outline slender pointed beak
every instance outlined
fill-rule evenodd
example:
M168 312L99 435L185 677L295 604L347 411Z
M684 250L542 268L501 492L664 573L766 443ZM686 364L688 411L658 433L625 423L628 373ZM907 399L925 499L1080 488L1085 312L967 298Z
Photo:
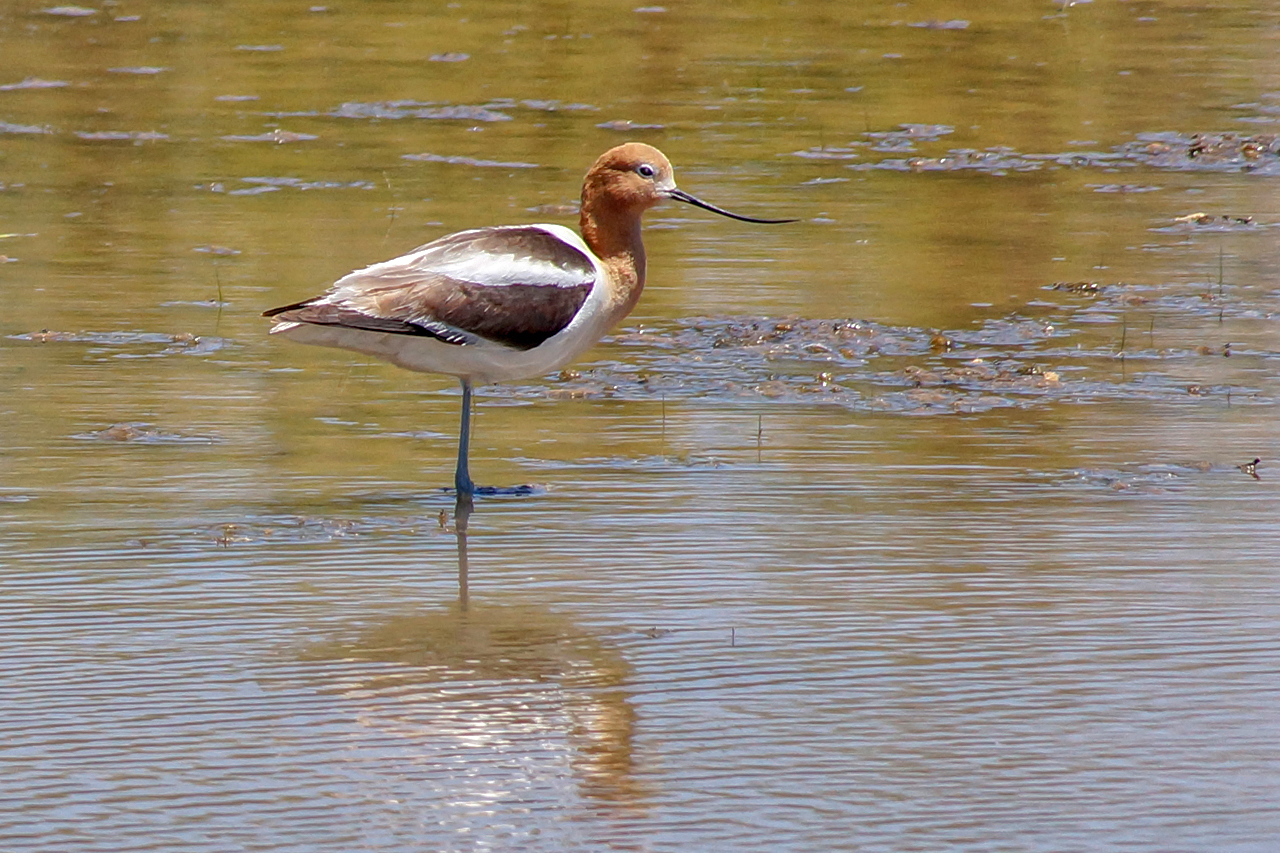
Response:
M680 201L729 218L745 222L764 224L779 224L800 221L797 219L771 219L755 218L739 215L728 211L701 200L683 191L674 187L661 193L668 198Z

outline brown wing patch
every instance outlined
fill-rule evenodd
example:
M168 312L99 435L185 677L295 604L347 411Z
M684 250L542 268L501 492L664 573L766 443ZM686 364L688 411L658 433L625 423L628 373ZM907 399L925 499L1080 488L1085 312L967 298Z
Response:
M326 295L264 312L279 321L341 326L395 334L427 336L458 345L473 345L488 341L522 350L532 349L565 329L584 305L594 285L596 271L592 260L577 248L538 226L508 226L461 232L443 237L406 255L352 273L337 282Z
M439 289L435 295L440 299L424 300L424 306L434 318L453 328L521 350L531 349L566 328L581 308L591 290L590 283L572 287L536 285L509 285L495 287L456 281L451 287Z

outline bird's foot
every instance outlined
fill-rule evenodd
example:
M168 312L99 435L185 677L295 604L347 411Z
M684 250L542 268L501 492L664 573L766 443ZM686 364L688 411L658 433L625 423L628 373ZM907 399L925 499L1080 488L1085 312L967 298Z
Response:
M481 496L486 497L524 497L542 494L547 491L545 486L533 484L527 484L507 487L493 486L476 486L472 483L469 489L449 488L443 489L444 493L457 495L461 497Z

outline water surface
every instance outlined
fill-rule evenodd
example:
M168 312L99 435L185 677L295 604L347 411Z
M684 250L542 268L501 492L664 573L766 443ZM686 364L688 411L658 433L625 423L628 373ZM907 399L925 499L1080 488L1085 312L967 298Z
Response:
M769 850L1266 851L1277 834L1280 639L1277 365L1280 80L1273 50L1280 19L1270 5L944 3L576 5L373 3L300 8L127 2L97 7L21 5L0 12L0 633L7 673L0 836L6 850ZM462 545L449 495L459 396L452 379L408 374L357 356L268 340L260 311L313 294L344 273L456 229L499 222L573 222L580 175L600 151L631 137L662 147L686 190L748 215L802 217L794 226L757 228L666 205L646 217L651 280L637 312L569 372L480 392L472 456L478 482L537 485L533 496L479 500Z

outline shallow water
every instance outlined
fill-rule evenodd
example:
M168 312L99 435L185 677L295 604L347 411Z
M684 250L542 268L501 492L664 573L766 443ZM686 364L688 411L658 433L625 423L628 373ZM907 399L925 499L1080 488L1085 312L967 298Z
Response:
M299 9L126 2L94 8L27 5L0 13L0 637L7 669L0 843L10 851L223 850L1270 850L1279 833L1280 626L1278 454L1280 85L1273 47L1280 16L1269 4L838 4L638 7L379 3ZM480 483L535 485L531 496L480 499L462 542L449 496L459 394L451 380L267 339L261 310L316 293L335 277L454 229L497 222L572 222L580 175L599 152L628 137L662 146L685 189L746 215L803 216L798 224L761 229L666 205L646 218L651 280L636 314L570 372L479 392L472 472Z

